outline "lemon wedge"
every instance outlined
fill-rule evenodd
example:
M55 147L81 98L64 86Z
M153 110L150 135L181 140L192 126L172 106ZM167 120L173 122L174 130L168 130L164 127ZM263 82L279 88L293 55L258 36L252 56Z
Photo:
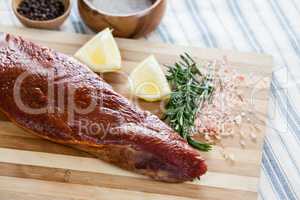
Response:
M75 53L74 57L89 66L92 71L101 73L105 72L118 71L121 67L121 57L119 49L113 37L111 30L108 28L99 33L90 40L82 47Z
M152 55L147 58L141 63L130 73L129 78L131 93L136 96L147 101L156 101L161 100L169 96L171 92L169 85L163 71L158 62L153 55Z

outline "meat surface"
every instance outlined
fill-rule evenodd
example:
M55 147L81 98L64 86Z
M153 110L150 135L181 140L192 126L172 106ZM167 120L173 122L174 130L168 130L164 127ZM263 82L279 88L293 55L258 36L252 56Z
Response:
M169 182L180 182L192 180L204 174L207 169L205 162L196 150L192 148L175 132L157 117L149 112L144 111L133 105L125 98L116 92L100 77L78 61L68 56L9 34L2 34L0 41L0 110L12 121L17 125L40 137L88 152L106 161L128 170L149 176L157 180Z

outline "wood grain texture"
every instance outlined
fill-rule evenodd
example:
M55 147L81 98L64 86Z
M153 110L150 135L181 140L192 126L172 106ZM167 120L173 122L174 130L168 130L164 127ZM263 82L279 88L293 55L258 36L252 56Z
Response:
M193 47L185 47L150 43L125 39L117 39L123 58L123 68L120 74L107 74L103 77L119 92L128 97L128 89L125 84L127 75L139 62L150 54L154 54L161 64L172 64L182 52L190 52L199 61L221 58L226 55L233 68L244 74L253 74L260 77L258 83L263 82L263 84L246 85L242 90L249 91L257 90L256 94L246 98L252 98L255 103L254 109L261 122L256 130L250 129L247 123L243 124L245 132L254 131L258 134L256 142L249 142L245 148L240 147L239 138L229 138L223 142L228 151L235 155L235 163L224 160L220 152L220 147L215 147L213 151L208 153L202 153L207 160L209 171L201 180L180 184L170 184L157 182L138 174L123 170L101 161L86 153L64 146L50 142L29 134L25 131L15 126L4 117L0 115L0 196L9 199L37 199L85 200L92 199L106 199L110 200L121 199L176 199L181 200L195 199L214 200L229 199L252 200L257 198L256 190L260 174L261 153L265 129L265 124L268 102L269 85L272 71L272 60L271 56L212 49L200 49ZM88 40L91 36L48 31L44 31L0 26L0 31L20 35L35 42L48 46L64 53L72 55L82 44ZM141 101L136 101L141 107L159 115L161 111L156 103L148 103Z

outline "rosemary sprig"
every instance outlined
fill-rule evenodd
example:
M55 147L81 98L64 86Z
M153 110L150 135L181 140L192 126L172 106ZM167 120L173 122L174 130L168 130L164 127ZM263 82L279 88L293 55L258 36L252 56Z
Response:
M168 122L171 127L176 131L193 147L199 150L204 151L210 151L213 147L209 144L203 143L199 141L194 140L191 135L193 133L194 129L196 115L199 109L203 106L204 102L210 99L214 90L212 83L212 73L208 73L208 76L201 73L196 63L189 54L185 53L184 55L180 55L180 61L176 63L172 66L167 66L168 68L167 78L172 88L172 92L168 103L166 106L166 110L164 119Z

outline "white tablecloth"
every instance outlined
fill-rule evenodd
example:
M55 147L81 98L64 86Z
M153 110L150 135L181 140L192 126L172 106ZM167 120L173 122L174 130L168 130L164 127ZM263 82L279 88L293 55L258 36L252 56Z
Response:
M261 169L262 173L259 190L259 199L292 199L300 199L300 91L300 86L298 82L300 78L300 0L169 0L167 12L163 21L155 32L145 38L146 40L197 46L202 47L214 47L249 52L249 51L273 54L276 66L273 75L270 107L269 128L265 142ZM75 4L68 21L62 26L61 31L84 33L92 33L81 21ZM21 26L11 11L10 6L11 1L0 0L0 24Z

